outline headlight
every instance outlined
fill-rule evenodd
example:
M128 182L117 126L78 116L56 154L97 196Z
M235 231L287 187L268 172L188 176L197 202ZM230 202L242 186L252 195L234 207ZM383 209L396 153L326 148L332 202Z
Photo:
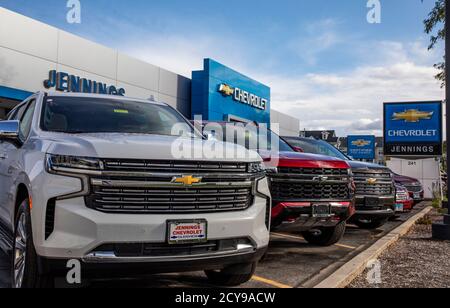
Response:
M248 172L251 173L261 173L265 171L265 167L263 163L261 162L258 162L254 163L250 163L248 166Z
M54 171L60 169L69 169L92 170L103 170L103 163L101 160L94 158L77 157L73 156L59 155L47 154L47 168Z

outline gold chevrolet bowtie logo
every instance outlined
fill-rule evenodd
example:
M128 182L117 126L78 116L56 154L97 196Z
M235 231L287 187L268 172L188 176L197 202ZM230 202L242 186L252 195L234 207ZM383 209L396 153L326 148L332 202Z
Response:
M226 84L221 84L219 88L219 92L226 96L230 96L233 95L234 91L234 89L228 85Z
M359 147L362 147L370 145L371 143L370 141L359 139L360 140L356 140L352 142L352 145Z
M372 185L376 184L378 180L374 178L369 178L368 180L367 178L367 183L371 185Z
M175 183L187 185L187 186L200 183L202 180L202 178L192 177L194 176L185 176L181 177L177 177L173 178L172 183Z
M402 120L406 122L412 123L416 123L422 120L428 120L432 119L434 112L426 112L420 111L416 109L412 109L408 110L405 110L405 112L398 113L394 113L393 116L393 120L398 120L396 121Z

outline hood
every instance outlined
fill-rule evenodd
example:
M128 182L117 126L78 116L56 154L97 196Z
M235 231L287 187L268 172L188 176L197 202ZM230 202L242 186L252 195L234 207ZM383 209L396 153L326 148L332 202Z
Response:
M372 163L363 162L355 161L348 161L348 162L352 169L373 169L390 171L390 169L385 166Z
M345 161L332 157L320 155L292 152L280 152L276 153L263 151L260 151L259 153L263 159L266 165L274 167L281 167L314 168L333 168L348 169L350 168L349 164Z
M402 185L407 184L415 184L420 182L419 180L414 178L395 174L394 177L394 181L398 184Z
M250 151L238 145L214 141L210 141L199 139L192 139L169 136L112 133L110 134L80 134L76 135L70 134L52 133L41 137L52 143L48 149L48 153L53 154L96 158L127 159L168 160L205 161L232 162L256 162L261 161L261 157L254 151Z

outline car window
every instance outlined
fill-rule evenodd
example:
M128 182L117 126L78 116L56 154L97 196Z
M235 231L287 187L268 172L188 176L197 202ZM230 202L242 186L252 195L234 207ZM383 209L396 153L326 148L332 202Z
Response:
M24 112L20 122L20 130L21 134L24 139L28 138L29 133L30 133L32 121L35 109L36 104L36 100L33 99L28 105L28 106L25 112Z
M22 116L28 105L28 102L24 103L23 103L15 108L11 112L8 116L8 120L19 120Z
M348 157L347 157L332 145L322 140L308 139L285 138L286 141L293 146L300 148L304 153L323 155L329 156L344 160L348 160Z
M47 131L72 134L95 133L117 133L146 134L189 137L201 139L203 137L196 133L194 129L179 113L169 106L147 102L115 99L104 98L74 97L48 97L44 102L41 123L42 130Z

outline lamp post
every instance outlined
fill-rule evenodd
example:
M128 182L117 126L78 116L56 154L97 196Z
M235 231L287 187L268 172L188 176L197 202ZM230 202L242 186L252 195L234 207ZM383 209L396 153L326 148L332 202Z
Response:
M446 81L445 85L446 91L446 124L447 146L447 153L446 157L447 163L447 174L450 169L450 72L450 6L450 0L446 0L445 3L446 8L445 19L445 28L446 32L445 43L445 58L446 68L445 72L446 76ZM444 223L438 223L433 225L433 238L443 240L450 240L450 215L448 214L444 216ZM447 197L450 201L450 177L447 177Z

